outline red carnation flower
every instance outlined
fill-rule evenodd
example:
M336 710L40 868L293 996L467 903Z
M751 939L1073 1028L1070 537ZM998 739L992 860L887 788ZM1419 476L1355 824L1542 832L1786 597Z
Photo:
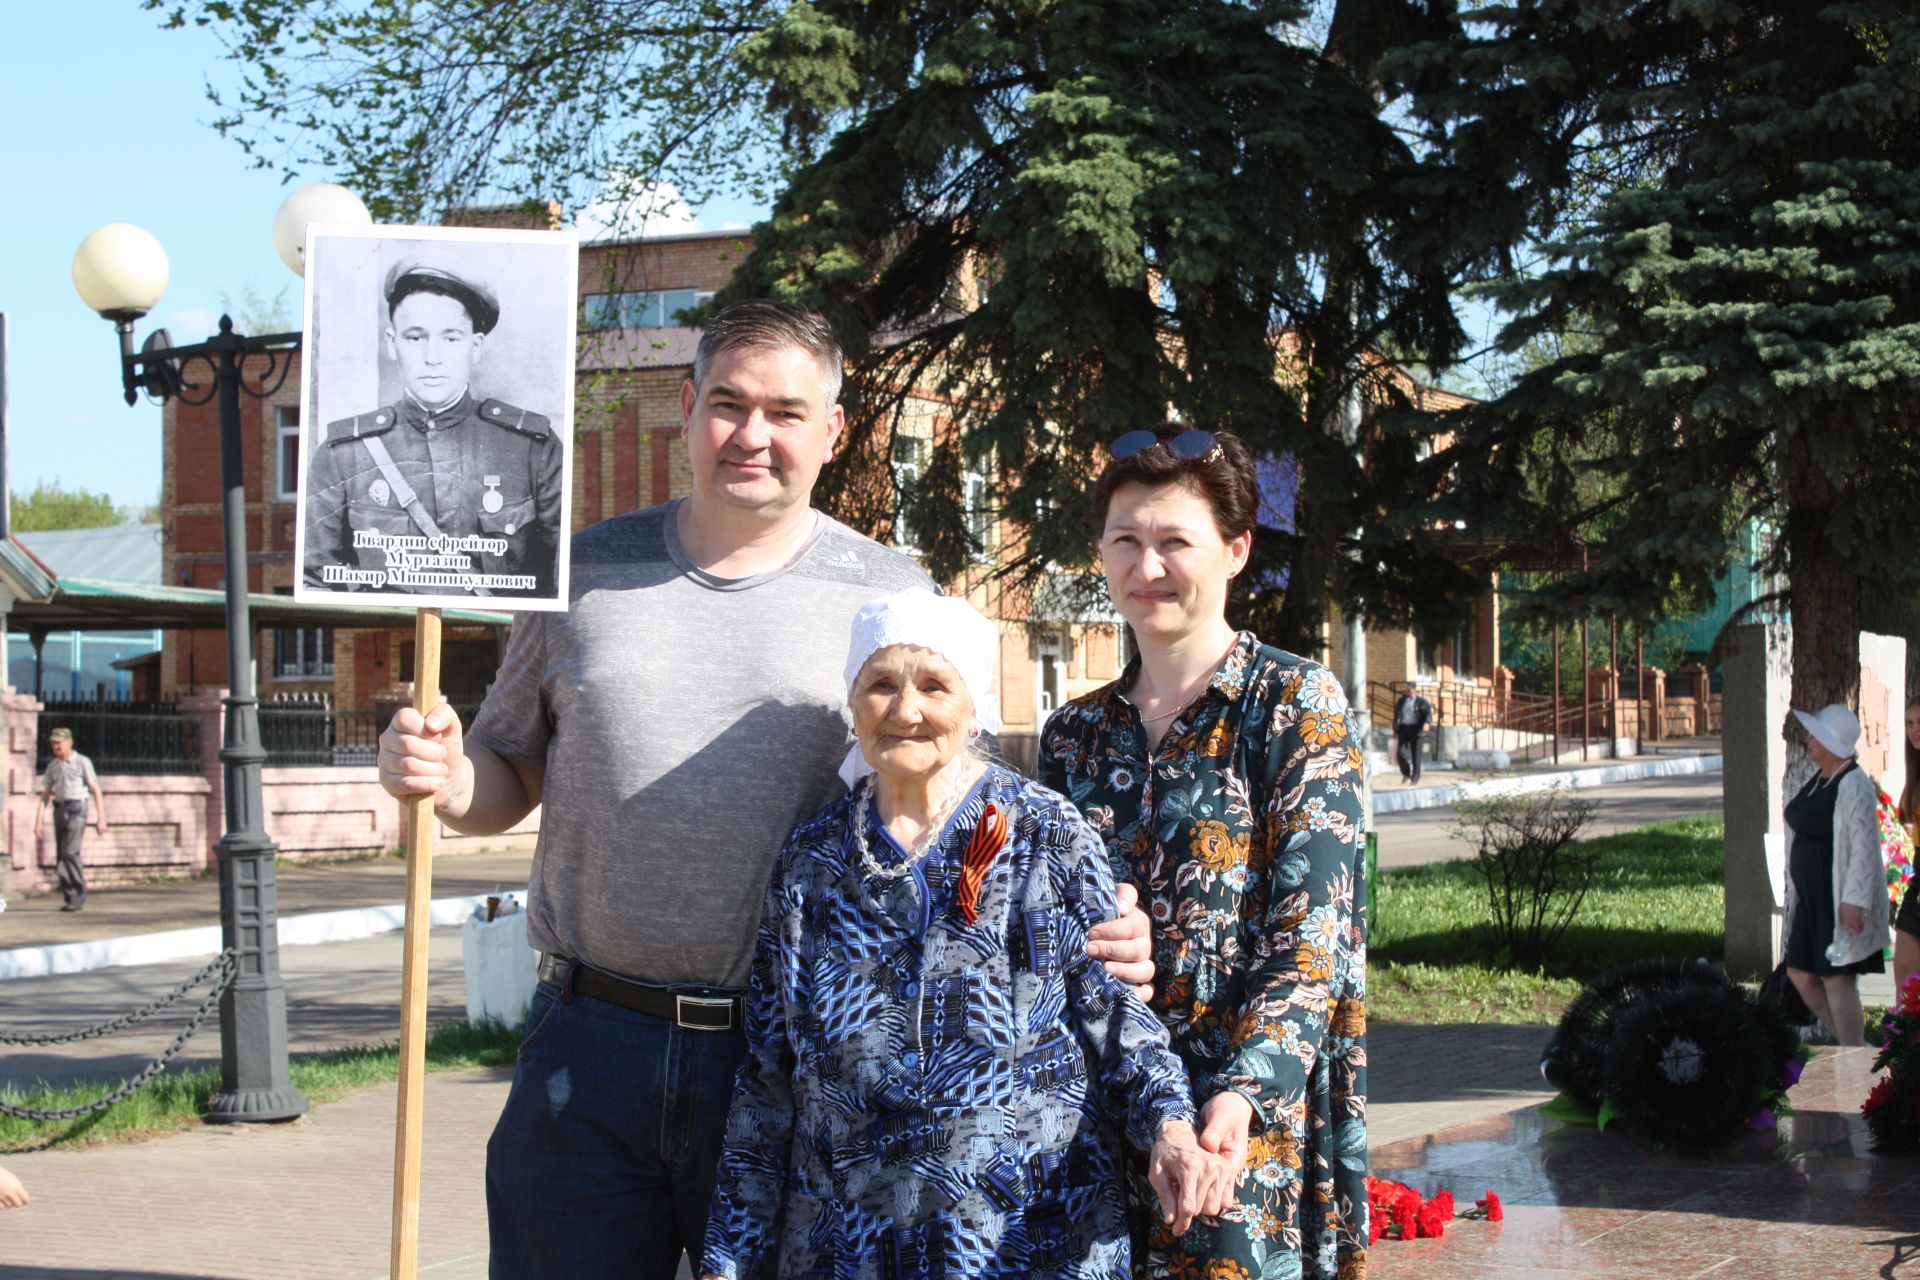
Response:
M1874 1086L1861 1106L1861 1114L1866 1117L1883 1105L1891 1088L1891 1078L1883 1078Z
M1447 1215L1441 1211L1440 1202L1436 1199L1425 1204L1419 1211L1417 1218L1420 1235L1432 1238L1442 1238L1445 1234Z
M1498 1222L1504 1220L1504 1212L1500 1199L1495 1191L1488 1189L1485 1198L1476 1202L1476 1207L1484 1210L1485 1216L1488 1221Z

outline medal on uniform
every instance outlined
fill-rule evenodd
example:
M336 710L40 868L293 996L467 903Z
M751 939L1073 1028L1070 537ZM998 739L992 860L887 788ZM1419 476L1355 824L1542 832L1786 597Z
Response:
M371 483L367 494L373 502L383 506L388 505L390 498L390 487L384 479L376 478Z
M498 490L502 477L495 475L483 476L483 484L487 486L481 500L482 509L489 514L499 512L504 504L504 499Z

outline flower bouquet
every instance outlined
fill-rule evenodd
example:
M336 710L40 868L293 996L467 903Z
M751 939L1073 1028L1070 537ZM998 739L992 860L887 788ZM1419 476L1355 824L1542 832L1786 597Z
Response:
M1376 1243L1382 1238L1411 1239L1444 1237L1448 1223L1456 1216L1455 1201L1450 1191L1442 1189L1429 1199L1424 1199L1412 1188L1396 1181L1370 1176L1367 1180L1369 1211L1369 1245ZM1485 1198L1476 1202L1474 1207L1460 1212L1458 1217L1500 1222L1504 1217L1504 1209L1497 1194L1488 1188Z
M1914 849L1910 835L1899 819L1894 803L1887 793L1880 791L1878 811L1880 834L1888 888L1893 909L1897 911L1914 872Z
M1869 1093L1861 1109L1876 1150L1903 1150L1920 1145L1920 974L1910 976L1883 1020L1883 1044L1874 1063L1874 1071L1887 1073Z

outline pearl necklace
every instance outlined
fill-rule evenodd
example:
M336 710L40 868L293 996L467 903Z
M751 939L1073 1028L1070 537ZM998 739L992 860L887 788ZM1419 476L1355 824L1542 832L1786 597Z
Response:
M980 774L969 769L962 785L956 786L935 814L931 815L926 832L913 846L905 859L891 867L881 864L872 853L869 842L867 813L874 791L873 774L864 777L856 794L853 833L854 843L862 867L870 876L887 881L896 880L905 874L928 854L942 833L946 822L969 792Z

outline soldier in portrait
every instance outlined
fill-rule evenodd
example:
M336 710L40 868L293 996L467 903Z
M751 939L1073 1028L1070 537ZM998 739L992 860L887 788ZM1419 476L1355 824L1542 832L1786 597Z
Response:
M473 385L502 308L486 283L419 259L397 262L386 275L384 348L399 370L403 393L395 403L330 423L312 458L308 479L304 575L307 585L330 590L368 590L412 594L468 593L501 598L554 595L562 506L563 443L548 416L477 393Z

